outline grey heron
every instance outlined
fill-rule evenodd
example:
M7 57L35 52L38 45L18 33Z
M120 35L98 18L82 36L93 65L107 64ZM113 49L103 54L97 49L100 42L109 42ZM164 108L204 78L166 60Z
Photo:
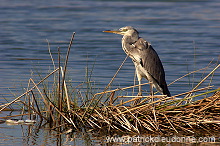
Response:
M150 90L152 97L153 95L153 88L156 88L161 94L166 95L170 97L171 95L168 89L165 78L165 74L163 66L161 61L157 53L153 48L151 44L139 36L139 32L137 30L130 26L125 26L127 27L123 27L118 30L107 30L102 32L113 33L123 35L122 40L122 48L127 55L131 58L135 66L137 76L139 84L140 85L141 83L141 81L143 77L147 79L149 81L150 85ZM139 88L138 96L142 96L142 92L141 85Z

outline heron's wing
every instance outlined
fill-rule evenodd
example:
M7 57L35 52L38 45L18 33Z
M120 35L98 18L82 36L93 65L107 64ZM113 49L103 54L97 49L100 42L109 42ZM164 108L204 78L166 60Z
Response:
M124 46L124 51L131 57L135 64L136 65L141 65L146 72L149 73L145 76L151 75L151 76L154 80L158 84L163 91L161 91L161 89L156 89L159 91L168 96L172 96L171 95L168 89L165 79L165 74L163 66L160 59L158 55L151 45L147 41L142 38L140 38L134 43L130 43L132 44L127 43L123 44Z
M140 61L140 63L145 70L153 77L160 86L164 84L166 84L165 77L164 69L160 59L158 55L151 45L147 41L142 38L139 38L137 42L134 45L136 49L137 53L139 57L139 59L137 59L137 55L136 54L135 59Z

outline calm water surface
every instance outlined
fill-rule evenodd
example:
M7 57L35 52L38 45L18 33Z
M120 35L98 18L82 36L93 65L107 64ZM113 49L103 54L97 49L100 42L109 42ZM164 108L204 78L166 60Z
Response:
M85 69L87 65L91 69L95 62L92 78L96 83L97 88L103 89L103 87L107 85L125 57L125 53L121 50L121 36L113 34L102 33L103 30L116 29L128 25L134 26L140 32L140 36L144 38L150 42L158 53L163 63L166 73L166 79L168 84L191 71L206 67L210 61L216 62L220 54L219 42L220 38L220 14L219 10L220 4L219 0L164 1L166 0L154 1L82 1L66 0L60 1L56 0L52 1L31 1L25 0L21 2L13 0L9 1L5 0L1 0L0 9L0 69L1 73L0 82L0 103L6 103L5 97L9 102L14 98L13 94L19 95L23 92L23 88L27 87L28 80L31 76L31 74L35 75L37 69L43 75L54 69L53 68L48 51L47 39L50 43L50 47L55 59L56 57L57 48L60 47L62 55L66 52L72 32L76 32L73 46L70 55L68 67L69 71L69 78L74 82L73 85L77 85L81 82L85 80ZM24 140L27 136L21 132L29 127L13 126L8 126L2 123L0 135L0 144L17 145L30 143ZM203 71L185 78L174 84L169 87L172 95L188 91L204 76L212 69L209 69L205 72ZM128 59L119 73L113 84L116 87L124 87L133 85L134 69L132 62ZM42 140L42 134L31 137L32 145L46 144ZM212 83L216 88L220 86L219 79L219 69L215 74ZM56 139L49 136L46 142L52 145L56 145ZM42 130L38 133L46 134L47 132ZM207 86L209 82L208 80L203 86ZM148 90L148 85L143 89Z

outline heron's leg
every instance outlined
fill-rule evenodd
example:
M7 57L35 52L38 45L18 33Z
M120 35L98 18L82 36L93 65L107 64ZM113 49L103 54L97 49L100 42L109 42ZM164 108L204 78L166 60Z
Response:
M151 100L149 101L153 102L154 101L154 97L153 96L154 96L153 87L153 83L152 82L148 82L150 83L150 93L152 97L151 96Z
M154 96L153 89L153 84L154 83L150 82L150 90L151 96Z
M140 74L137 73L137 75L139 86L138 85L139 89L138 92L138 96L142 96L142 89L140 85L141 84L142 76L141 78Z
M142 78L140 74L139 75L137 69L136 71L139 85L141 84L141 80ZM137 96L142 96L142 93L141 86L139 86L138 92ZM142 100L138 99L134 101L133 104L130 105L134 106L136 105Z

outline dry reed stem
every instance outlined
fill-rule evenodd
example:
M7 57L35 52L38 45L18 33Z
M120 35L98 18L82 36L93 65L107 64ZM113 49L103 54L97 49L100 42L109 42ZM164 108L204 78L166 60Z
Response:
M28 99L27 98L28 102L27 104L28 106L27 105L29 115L29 119L31 119L31 115L30 117L31 112L30 108L31 104L30 95L28 93L25 98L25 101L27 97ZM27 90L27 92L30 87L30 79L28 82L28 86L26 90ZM23 107L23 109L22 113L24 113L25 107ZM33 104L32 103L32 105L33 105Z
M65 81L65 79L63 83L64 85L64 89L63 90L65 91L65 95L67 104L67 107L70 119L69 117L69 119L73 126L77 129L78 129L74 123L71 117L72 117L71 113L69 112L71 111L70 104L71 101L69 96L68 95L68 89ZM63 78L64 75L64 73L61 66L60 68L62 76Z
M121 104L115 105L116 107L121 106L127 103L138 100L138 99L145 98L142 96L136 96L136 97L130 100L123 102L119 103Z
M128 55L127 55L122 63L114 75L111 80L106 87L103 92L105 92L111 85L117 75L124 64L128 57ZM86 116L85 115L88 111L88 109L94 101L94 99L97 97L94 95L89 104L87 107L87 108L82 117ZM103 96L103 93L98 99L99 102ZM97 104L93 107L95 108L98 103L97 101ZM108 100L107 98L106 101Z
M64 90L61 90L61 67L60 69L61 65L60 66L61 63L60 56L61 58L60 53L60 47L58 47L58 64L59 68L58 75L58 86L57 84L58 90L57 88L58 92L58 95L57 93L58 97L58 106L60 110L61 106L62 102L61 104L62 101L62 93L64 92L60 92ZM61 118L60 114L59 116L58 114L58 122L60 125ZM54 80L55 82L55 77Z
M165 114L161 113L166 119L174 130L175 130L176 133L178 133L178 132L171 122Z
M0 111L4 110L4 109L18 100L22 97L30 92L45 80L57 71L60 69L58 67L57 69L53 71L40 81L34 86L30 89L16 98L12 101L3 105L0 106L1 107L2 107L0 110Z
M0 117L0 119L6 119L14 117L17 117L29 115L29 113L25 113L27 114L20 114L8 116ZM19 102L20 102L20 101L19 100Z
M66 55L66 57L64 67L63 76L62 81L62 85L64 85L64 82L66 74L68 61L70 50L74 39L75 33L74 31L73 33L70 41ZM62 87L62 89L63 89L63 88Z
M175 125L175 126L180 128L181 129L185 131L187 131L191 133L196 133L194 132L193 131L183 127L178 124L174 123L172 124Z
M199 112L203 111L208 108L210 108L210 106L208 105L214 106L210 104L214 103L219 97L220 99L220 93L218 90L213 96L214 99L207 104L198 111Z
M65 115L65 114L60 111L55 105L51 104L56 111L70 124L72 124L75 128L75 124L71 122L72 121L68 119Z
M67 50L66 57L64 64L64 69L62 77L62 82L61 86L62 84L61 91L61 95L58 100L59 101L58 103L58 107L61 112L63 108L62 105L62 104L64 93L64 89L65 85L64 84L66 75L68 60L71 47L74 39L75 33L76 32L73 32L69 45ZM60 125L61 123L61 117L59 117L58 122ZM59 75L60 77L60 73L59 71ZM73 125L75 125L74 122Z
M147 115L147 120L150 125L156 130L157 130L157 126L155 122L150 115Z
M153 127L155 130L156 128L155 125L151 122L151 120L145 115L143 113L140 112L137 113L142 116L143 118L140 119L140 121L143 121L145 123L145 126L147 126L147 129L149 129L151 131L154 132L154 130L151 127ZM147 123L149 123L148 125ZM146 122L148 122L146 123ZM145 122L144 121L145 121ZM149 124L150 124L150 125Z
M130 130L134 130L138 133L140 133L138 129L137 128L136 129L134 125L130 123L128 119L125 117L127 115L121 114L121 116L125 124L126 126L127 124L127 126ZM120 108L115 107L120 114L121 112L122 111L118 109Z
M114 75L111 80L106 87L104 91L106 91L111 85L117 75L124 64L128 57L128 54L123 61Z
M183 78L193 73L195 73L199 71L204 70L208 68L209 68L209 64L207 67L199 69L195 71L189 72L191 73L186 74L175 80L169 84L167 85L169 86L174 83Z
M178 97L183 95L196 92L205 90L210 89L215 86L208 86L203 88L198 89L194 90L196 89L186 92L182 93L172 96L172 98Z
M33 107L30 106L24 102L20 100L18 101L20 102L27 107L30 108L42 118L46 120L47 122L48 119L39 112ZM28 113L29 116L31 113ZM23 113L23 115L24 115L24 114Z
M107 120L105 120L107 119L102 116L104 115L100 115L102 114L95 109L94 111L98 114L100 118L104 120L107 124L109 124L111 123Z
M96 123L90 119L88 120L93 123L93 124L99 128L100 128L102 127L97 124L99 122ZM96 121L98 121L95 117L91 115L91 119L92 118Z
M209 93L215 92L220 90L220 88L217 89L203 93L188 97L187 98L179 99L175 101L171 101L171 102L175 102L176 104L176 102L180 102L190 99L200 96L205 95ZM176 108L179 108L183 106L189 105L191 103L187 103L189 104L181 105L180 106L178 105L175 107L170 109L166 109L162 111L168 110L172 110ZM161 107L157 107L160 108L161 110Z
M129 112L132 116L135 120L136 118L136 120L139 124L141 127L141 122L140 121L134 114L129 111ZM140 133L137 126L136 125L135 130L139 133ZM128 110L128 108L124 106L122 107L126 110Z
M145 85L150 83L144 83L139 85L134 85L122 88L118 88L113 90L106 91L94 94L95 97L97 95L109 93L121 90L123 90L131 88L140 86Z
M155 112L155 107L152 107L152 112L153 114L156 127L156 131L159 131L159 125L157 119L156 110Z
M32 78L30 78L30 80L34 85L35 86L36 86L37 91L38 91L43 100L43 101L46 106L53 121L55 121L55 118L50 107L51 107L51 103L50 103L48 98L48 101L47 101L42 93L36 84ZM33 91L34 90L30 91L33 92ZM37 105L37 102L36 103Z
M38 113L40 113L40 117L41 115L40 108L39 107L36 99L32 90L31 92L33 96L33 99L37 109Z
M180 119L182 118L177 117L178 120L183 122L188 125L191 129L193 129L192 125L189 123L188 122L188 121Z
M64 82L64 88L65 94L67 105L68 111L70 111L71 110L70 105L70 101L71 103L70 97L68 95L68 90L65 80L64 80L63 84ZM64 76L64 71L63 73L62 67L60 67L61 71L62 77Z
M56 69L53 57L51 51L50 46L50 44L47 38L46 40L48 44L48 50L52 63L54 67L54 71Z
M79 118L77 118L83 125L87 125L85 124L85 120L83 120L81 116L76 112L73 114Z
M194 90L200 86L205 80L217 70L220 66L220 64L218 64L211 72L198 83L192 90ZM186 97L190 96L190 93L189 95L187 95L183 98L188 98Z
M119 98L132 98L137 97L150 98L148 97L152 98L156 98L167 97L167 95L158 95L150 96L152 95L141 96L137 95L135 96L116 96Z
M193 90L199 87L207 78L217 70L220 66L220 64L217 64L219 65L215 67L207 76L203 78L204 79L200 81L193 89Z
M143 108L149 107L149 106L159 102L161 102L172 99L176 96L171 96L173 97L169 97L155 101L154 101L150 103L146 103L146 104L135 107L129 109L129 111L131 111ZM123 114L127 112L128 111L125 111L121 113L123 113ZM195 91L191 91L191 92L195 92L196 90ZM201 89L204 90L204 88ZM212 92L214 92L213 90Z
M130 122L126 123L127 120L124 120L127 118L124 119L123 115L115 116L115 113L114 115L115 111L114 113L109 107L108 109L110 110L108 110L111 115L113 116L116 121L114 122L119 122L121 127L122 127L127 130L131 132L132 130L131 129L131 125L128 123ZM119 112L121 111L117 109L119 108L113 107L111 107L117 110Z
M133 101L143 98L149 98L147 97L154 98L167 97L166 95L157 95L155 96L118 96L118 98L121 97L121 98L124 97L122 98L126 97L130 97L128 98L135 97L133 98L132 99L121 103L117 105L114 106L120 106ZM138 105L142 103L144 102L139 103Z
M36 85L36 88L42 98L44 103L45 103L46 106L48 106L47 109L49 109L49 105L48 101L46 100L38 87L32 78L28 79L34 84L35 87Z

